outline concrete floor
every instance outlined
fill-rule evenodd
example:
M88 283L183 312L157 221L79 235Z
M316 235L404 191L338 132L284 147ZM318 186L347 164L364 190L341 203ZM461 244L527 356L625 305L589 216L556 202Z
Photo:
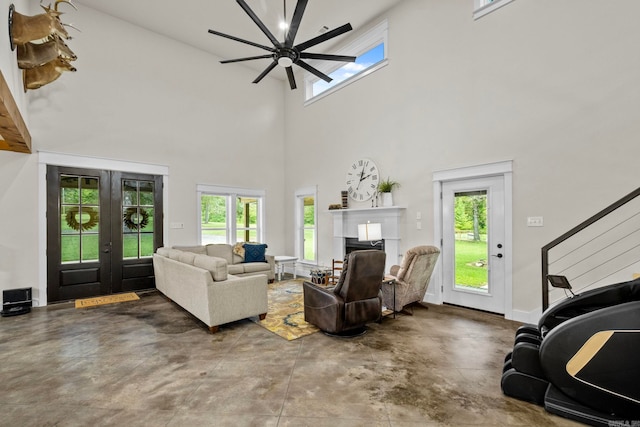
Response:
M367 335L352 339L333 338L318 333L289 342L247 320L222 326L220 332L211 336L204 326L156 292L141 294L141 300L78 310L69 303L34 309L30 314L0 319L0 426L317 426L574 426L578 424L547 413L540 407L503 396L499 386L503 358L511 347L517 324L493 315L447 306L416 307L413 316L402 315L370 326Z

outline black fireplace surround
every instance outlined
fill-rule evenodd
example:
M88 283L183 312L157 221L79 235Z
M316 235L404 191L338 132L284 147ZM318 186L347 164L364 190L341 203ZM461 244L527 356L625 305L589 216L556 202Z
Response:
M374 241L360 241L356 238L345 238L344 245L345 243L345 249L344 253L346 255L353 251L357 250L376 249L384 251L384 240Z

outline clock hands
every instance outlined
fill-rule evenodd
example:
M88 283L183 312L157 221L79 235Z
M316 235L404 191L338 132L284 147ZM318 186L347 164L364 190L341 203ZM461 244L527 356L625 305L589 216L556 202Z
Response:
M360 184L363 180L365 178L363 178L365 167L363 167L360 174L360 178L358 184L356 188L356 190L358 189Z

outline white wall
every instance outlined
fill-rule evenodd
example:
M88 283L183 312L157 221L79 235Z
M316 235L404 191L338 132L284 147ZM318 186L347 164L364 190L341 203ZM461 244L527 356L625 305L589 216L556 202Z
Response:
M477 21L472 21L472 1L406 0L389 13L389 66L307 107L303 107L302 91L289 93L286 100L287 224L293 224L293 196L295 189L318 184L319 220L319 259L326 265L332 257L330 203L339 203L347 167L358 157L373 158L384 177L390 176L402 184L394 193L394 202L408 207L406 218L414 218L417 211L422 212L423 230L416 230L414 220L409 220L405 231L404 250L416 244L433 244L432 214L433 210L432 173L436 171L513 159L514 169L513 309L520 313L534 312L541 307L540 248L602 208L640 186L636 167L640 156L640 86L637 81L640 70L640 58L635 41L640 39L640 28L635 21L640 11L640 2L629 0L606 2L594 0L518 0ZM543 228L527 228L526 216L544 216ZM293 251L293 228L287 227L288 250Z
M169 166L168 222L184 222L185 229L169 231L169 244L194 244L198 240L196 184L213 184L266 190L266 239L272 252L280 252L283 248L282 188L284 184L283 148L284 144L284 88L281 81L267 78L258 85L250 85L255 73L240 67L225 66L218 63L219 58L144 30L82 6L78 12L71 11L64 16L81 30L68 44L80 58L75 62L78 72L64 74L56 82L28 94L30 123L34 151L53 152ZM0 289L38 286L38 177L37 154L29 155L0 151ZM4 43L0 48L1 65L14 72L9 50Z
M634 21L640 10L640 1L555 0L517 1L475 22L471 18L472 1L406 0L389 13L390 66L304 109L301 90L290 92L280 81L268 78L259 85L250 85L256 73L239 66L221 66L213 56L85 8L67 15L82 31L69 43L79 56L77 73L64 75L56 82L29 94L28 121L35 149L166 165L170 170L169 222L185 222L185 230L169 230L170 245L196 242L196 183L267 189L267 242L274 253L293 253L293 191L318 184L320 261L328 263L332 255L330 214L323 212L330 203L339 203L346 168L356 157L371 157L385 175L403 184L394 194L396 204L407 206L407 219L422 211L423 230L416 230L413 221L405 228L405 249L415 244L433 243L431 178L434 171L505 160L514 160L514 309L526 313L540 307L540 247L605 206L639 186L635 167L639 158L640 58L635 52L640 30ZM37 285L37 261L38 182L37 156L0 151L0 289ZM0 45L0 66L8 82L20 80L8 42ZM526 216L544 216L544 228L526 228ZM0 7L8 8L9 2L0 0ZM13 92L20 104L20 89Z

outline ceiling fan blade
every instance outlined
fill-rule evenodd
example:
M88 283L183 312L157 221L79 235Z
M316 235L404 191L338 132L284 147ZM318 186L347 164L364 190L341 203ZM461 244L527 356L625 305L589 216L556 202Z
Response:
M308 0L298 0L291 23L290 22L289 30L285 42L285 46L292 47L300 25Z
M286 70L290 86L291 90L293 90L297 88L297 87L293 71L292 67L287 67Z
M269 55L264 55L249 57L240 58L220 61L221 64L233 63L238 62L253 60L262 59L273 58L273 54L267 54Z
M273 44L273 45L277 47L281 46L281 44L269 30L253 11L247 4L244 0L236 0L237 2L242 8L249 16L260 29L269 39Z
M255 80L251 83L258 83L270 72L277 66L277 61L274 60Z
M352 30L353 29L350 23L348 23L340 27L334 29L300 44L296 45L295 47L298 51L302 51L308 48L324 42L330 39L338 36Z
M320 71L301 60L299 60L295 63L302 68L315 75L328 83L332 81L332 78L321 72Z
M270 47L256 43L246 40L233 36L213 30L209 29L208 32L212 34L226 38L246 44L267 50L273 52L276 50L272 47Z
M355 62L357 57L353 56L332 55L328 54L306 53L300 53L300 58L307 59L329 60L332 61L351 62Z

